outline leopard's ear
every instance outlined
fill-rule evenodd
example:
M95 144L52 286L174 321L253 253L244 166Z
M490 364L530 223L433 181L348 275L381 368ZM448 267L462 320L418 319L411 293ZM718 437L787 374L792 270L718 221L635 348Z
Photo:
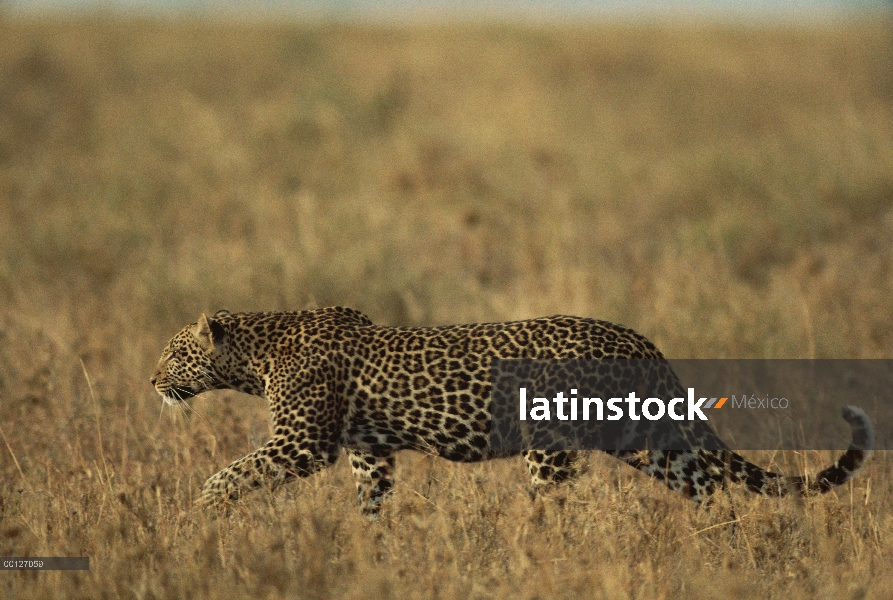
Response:
M197 324L192 329L192 333L201 348L210 354L226 337L226 331L217 321L210 319L203 313L199 317Z

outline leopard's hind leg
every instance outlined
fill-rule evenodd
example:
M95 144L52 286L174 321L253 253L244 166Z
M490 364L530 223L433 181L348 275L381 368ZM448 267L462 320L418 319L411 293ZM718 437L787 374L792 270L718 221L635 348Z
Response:
M544 488L567 480L576 476L579 471L576 451L555 451L551 452L536 450L529 450L523 453L531 481L531 493L534 494Z
M671 489L700 504L706 501L718 490L727 488L729 477L728 469L723 459L723 451L676 451L644 450L642 451L617 451L608 453L637 469L661 481Z

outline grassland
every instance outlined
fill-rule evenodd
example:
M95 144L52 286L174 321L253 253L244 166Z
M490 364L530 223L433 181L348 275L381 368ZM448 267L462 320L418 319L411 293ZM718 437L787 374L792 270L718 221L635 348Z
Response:
M518 461L459 466L420 455L400 455L397 494L381 522L369 524L359 517L346 464L275 492L256 492L230 518L214 520L191 507L203 479L256 446L269 434L264 404L255 398L219 392L193 401L194 414L164 411L147 381L166 339L203 311L292 309L336 303L360 308L381 324L439 324L569 313L617 320L648 335L671 357L890 357L893 346L893 43L890 20L769 26L612 23L571 26L439 25L372 27L325 24L28 18L0 14L0 535L0 555L88 555L90 572L0 573L1 597L142 598L893 598L893 464L879 452L854 484L805 503L732 495L738 522L732 525L726 501L703 512L630 469L594 454L581 480L532 502ZM819 453L750 453L751 460L791 473L816 471L832 457Z

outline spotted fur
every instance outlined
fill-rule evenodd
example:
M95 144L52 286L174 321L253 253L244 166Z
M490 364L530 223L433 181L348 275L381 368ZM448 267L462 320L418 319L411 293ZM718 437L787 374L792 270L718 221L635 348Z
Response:
M206 481L199 502L210 506L236 500L246 491L266 484L274 486L334 464L343 448L349 456L363 513L375 516L394 483L394 452L406 449L430 451L453 461L474 462L498 456L490 448L490 368L492 359L663 359L657 347L635 331L607 322L569 316L554 316L524 321L417 328L375 326L364 314L348 308L335 307L299 312L240 313L219 312L179 331L165 348L151 382L166 402L173 405L210 389L233 389L269 400L274 435L262 448L236 461ZM869 419L859 408L847 407L843 414L854 432L852 446L832 465L811 478L770 473L728 450L611 452L616 457L699 503L728 482L742 482L753 492L768 495L823 493L851 479L867 458L874 439ZM534 490L576 475L575 452L528 450L523 453ZM702 440L715 435L706 423L679 422L680 433L688 440ZM685 394L670 370L672 380L661 382L674 398Z

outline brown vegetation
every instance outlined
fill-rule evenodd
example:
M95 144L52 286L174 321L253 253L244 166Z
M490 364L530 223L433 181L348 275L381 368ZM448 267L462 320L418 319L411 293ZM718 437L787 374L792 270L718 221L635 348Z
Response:
M802 26L637 25L368 27L332 25L0 18L0 555L88 555L90 572L0 572L3 598L324 598L429 597L452 598L893 598L893 468L881 452L852 485L805 503L734 495L737 524L724 502L704 512L626 467L594 454L582 479L532 503L518 460L459 466L413 453L400 456L397 493L382 522L369 524L359 517L346 464L271 494L258 491L226 519L213 520L191 508L203 479L259 444L268 433L262 401L223 392L197 398L194 415L164 412L147 379L167 338L202 311L296 309L314 303L356 306L382 324L437 324L569 313L617 320L648 335L671 357L888 357L893 346L893 44L890 21ZM751 460L789 472L813 472L832 458L821 452L800 454L751 453Z

